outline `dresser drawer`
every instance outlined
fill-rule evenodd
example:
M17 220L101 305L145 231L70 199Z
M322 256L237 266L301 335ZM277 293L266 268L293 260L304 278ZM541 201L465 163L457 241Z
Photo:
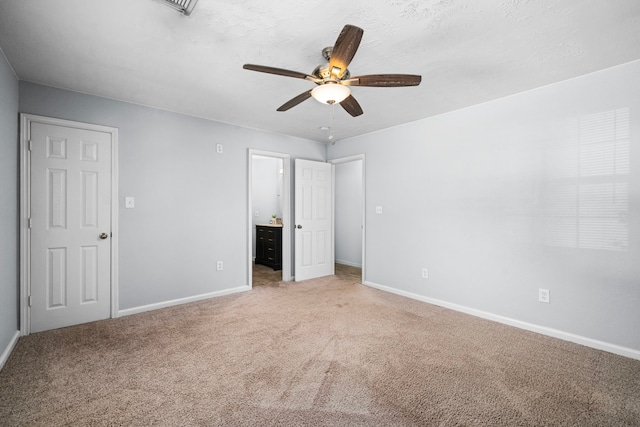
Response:
M269 266L276 270L280 270L282 265L282 227L275 227L259 225L256 225L256 264L261 264Z

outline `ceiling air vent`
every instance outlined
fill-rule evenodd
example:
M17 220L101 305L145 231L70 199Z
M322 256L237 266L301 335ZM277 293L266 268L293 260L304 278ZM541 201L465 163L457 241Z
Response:
M198 0L163 0L163 4L164 3L177 10L184 14L184 15L189 16L192 12Z

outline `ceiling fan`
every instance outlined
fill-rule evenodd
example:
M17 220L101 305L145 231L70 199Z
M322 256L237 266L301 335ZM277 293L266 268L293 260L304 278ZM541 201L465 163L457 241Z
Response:
M249 70L296 78L304 79L315 82L318 86L295 97L280 106L276 111L286 111L311 97L326 104L339 104L353 117L363 114L363 110L351 93L349 86L387 87L418 86L421 81L421 75L399 74L376 74L351 77L347 67L355 55L363 35L363 29L352 25L345 25L333 46L323 49L322 53L328 63L320 65L310 74L267 66L251 64L245 64L243 68Z

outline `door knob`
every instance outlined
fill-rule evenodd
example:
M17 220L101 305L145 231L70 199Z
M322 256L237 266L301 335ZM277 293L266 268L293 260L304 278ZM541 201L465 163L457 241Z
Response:
M299 229L302 229L302 225L297 225L298 230Z
M107 233L101 233L99 236L99 238L105 240L103 239L107 239L108 236Z

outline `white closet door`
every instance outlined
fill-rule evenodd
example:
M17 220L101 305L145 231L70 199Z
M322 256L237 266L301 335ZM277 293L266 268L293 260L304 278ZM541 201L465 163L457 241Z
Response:
M111 226L111 134L96 131L32 122L30 131L31 139L30 165L31 173L31 333L108 318L110 314Z

